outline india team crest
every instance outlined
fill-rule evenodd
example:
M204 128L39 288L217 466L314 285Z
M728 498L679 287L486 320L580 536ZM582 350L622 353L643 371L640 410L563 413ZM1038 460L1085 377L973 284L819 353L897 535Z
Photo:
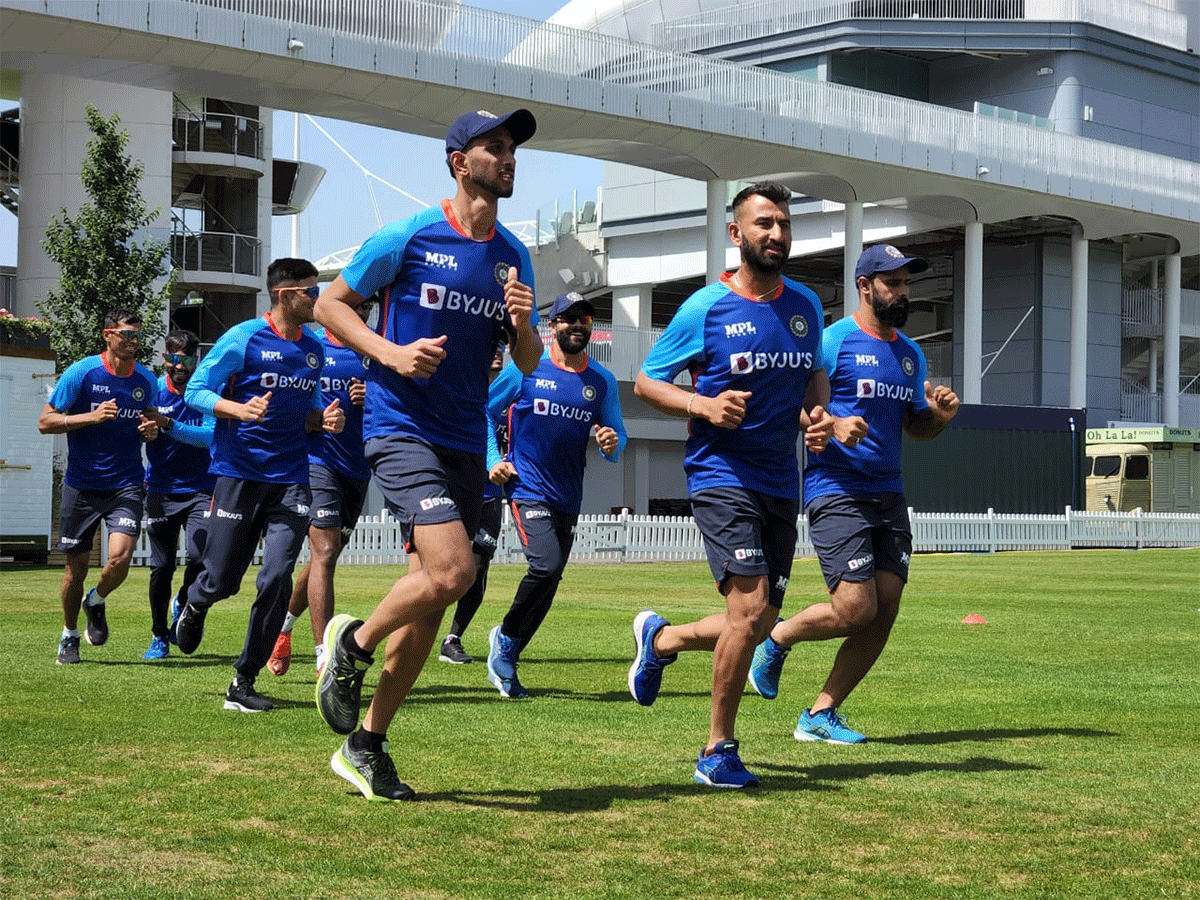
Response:
M590 401L595 400L597 393L595 387L591 385L584 385L582 389L582 394L585 400Z
M807 335L808 331L808 325L806 319L800 315L795 315L790 319L789 326L792 333L798 337L803 337Z
M896 259L903 258L903 253L897 248L891 245L886 245L884 248L884 252L889 256Z
M913 360L907 356L902 358L901 365L904 372L907 376L913 376L915 369L915 364Z
M132 391L132 397L135 402L142 402L145 398L145 390L140 387L135 387Z
M498 262L494 268L494 275L495 279L499 284L504 285L507 281L509 269L511 268L510 264L503 262Z
M309 368L318 368L320 364L320 359L314 352L310 352L306 354L305 360Z

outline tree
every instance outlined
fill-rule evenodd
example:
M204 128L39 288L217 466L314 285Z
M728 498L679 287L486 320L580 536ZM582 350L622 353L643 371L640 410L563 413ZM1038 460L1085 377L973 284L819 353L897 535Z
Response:
M36 306L49 325L50 342L57 355L57 366L60 373L72 363L101 349L103 321L109 311L124 307L140 313L144 334L138 359L147 365L152 360L156 343L165 331L164 314L175 278L173 269L164 286L156 291L151 284L163 275L169 247L162 241L146 240L139 244L133 241L134 234L154 221L158 210L148 212L140 188L144 166L124 153L129 133L119 130L119 115L106 119L90 104L86 107L87 124L94 137L89 143L80 178L90 198L72 218L65 209L49 223L42 248L60 268L59 291L51 290Z

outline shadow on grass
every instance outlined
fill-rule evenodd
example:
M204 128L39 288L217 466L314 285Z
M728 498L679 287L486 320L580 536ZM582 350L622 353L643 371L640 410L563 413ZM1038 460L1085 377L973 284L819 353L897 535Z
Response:
M232 655L197 654L189 656L172 655L164 659L150 661L137 658L106 660L85 657L84 663L110 667L143 667L151 669L178 669L201 668L220 666L231 666L236 658Z
M616 802L634 802L657 801L702 795L751 798L786 792L824 792L840 790L843 782L880 776L910 776L931 773L967 773L1039 771L1041 767L978 756L959 762L922 762L905 760L821 765L801 768L756 764L754 770L774 773L763 780L763 787L738 791L721 791L686 781L637 786L615 785L523 791L506 790L480 793L452 792L418 794L417 801L461 804L467 806L523 812L594 812L607 810Z
M1092 738L1120 736L1117 733L1084 728L1063 728L1044 727L1038 728L988 729L929 732L870 739L870 744L913 745L930 745L961 742L982 742L1023 738L1058 736Z

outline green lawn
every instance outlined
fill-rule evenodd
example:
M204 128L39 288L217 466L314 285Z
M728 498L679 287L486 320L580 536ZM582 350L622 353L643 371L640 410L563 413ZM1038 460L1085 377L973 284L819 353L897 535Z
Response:
M297 629L297 659L283 679L263 672L258 687L278 705L274 713L251 716L222 710L222 695L240 647L253 580L209 615L205 640L195 657L142 663L149 636L146 570L137 570L109 604L110 641L102 648L82 647L82 665L56 667L59 570L0 571L0 633L8 674L0 700L0 746L4 763L0 820L0 896L15 898L905 898L1200 898L1200 552L1195 549L920 556L886 655L842 710L872 740L855 748L797 743L790 733L829 669L836 642L800 646L790 655L776 702L747 694L738 720L743 760L764 782L757 792L718 792L692 784L691 771L707 733L710 659L688 654L668 670L658 704L642 709L626 693L633 615L650 605L677 623L711 612L718 598L701 563L571 567L547 622L525 655L520 675L534 699L503 702L485 680L483 663L457 667L431 661L389 735L400 775L419 791L416 804L368 804L328 767L339 742L314 711L311 639L306 619ZM399 572L391 567L347 567L338 574L339 610L364 615ZM500 565L465 645L480 654L524 570ZM789 611L825 596L815 560L799 560L790 583ZM987 617L984 625L960 624L969 612Z

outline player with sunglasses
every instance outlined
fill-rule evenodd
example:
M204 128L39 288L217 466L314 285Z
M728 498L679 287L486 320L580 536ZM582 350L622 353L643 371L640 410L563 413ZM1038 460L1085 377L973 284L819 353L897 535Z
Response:
M142 336L140 315L129 309L114 309L105 316L102 333L105 349L97 356L87 357L71 365L60 377L49 400L39 416L38 427L42 434L67 434L68 460L62 491L58 549L67 556L61 593L64 624L56 662L69 665L80 662L78 619L81 603L86 617L85 640L94 647L104 644L109 638L105 601L126 579L142 521L144 472L141 451L142 441L153 439L166 421L151 405L156 389L155 375L136 361ZM83 586L88 572L94 536L102 520L107 530L108 560L95 587L84 598Z
M183 598L203 567L202 557L215 478L209 471L215 419L185 405L185 389L197 365L199 338L188 330L174 330L167 335L163 355L165 374L159 378L153 405L167 421L156 438L146 443L146 531L150 549L149 601L151 613L152 639L142 658L153 661L167 657L173 637L168 625L168 609L181 529L185 534L187 562L173 612L177 619Z

